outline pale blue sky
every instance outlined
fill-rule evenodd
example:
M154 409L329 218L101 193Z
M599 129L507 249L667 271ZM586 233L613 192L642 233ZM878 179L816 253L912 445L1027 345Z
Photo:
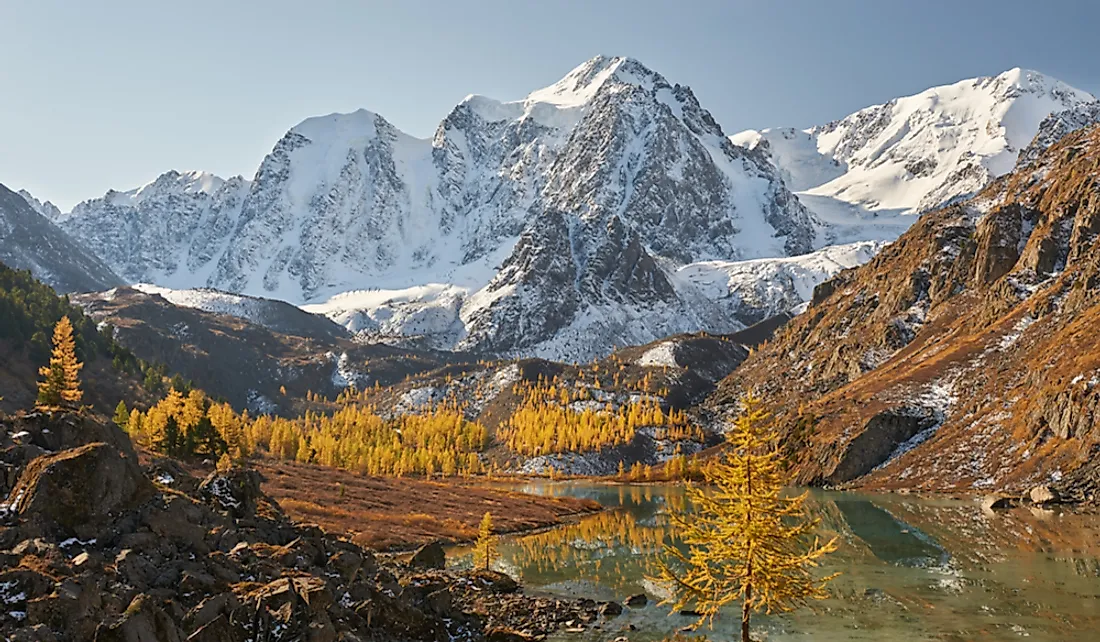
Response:
M450 108L470 92L514 100L557 79L595 54L634 56L675 83L688 84L728 133L767 126L806 126L826 122L868 105L967 77L997 73L1016 66L1037 69L1095 94L1100 88L1100 2L825 0L602 0L598 1L458 0L381 2L200 0L167 3L157 0L0 0L0 183L47 198L67 209L80 200L143 184L169 168L251 176L264 155L287 129L308 116L366 107L413 135L428 137Z

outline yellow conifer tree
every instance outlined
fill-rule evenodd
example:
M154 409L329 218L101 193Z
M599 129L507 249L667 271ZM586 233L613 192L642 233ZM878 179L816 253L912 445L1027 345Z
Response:
M827 596L825 586L835 575L815 578L813 572L822 557L836 550L836 539L823 543L811 534L820 521L808 517L804 506L808 495L786 496L783 487L791 481L772 419L759 400L750 396L728 437L728 448L722 459L703 469L709 489L689 485L687 492L695 511L671 514L672 528L687 551L666 543L664 556L657 561L658 580L672 588L674 595L669 601L677 611L691 604L701 615L695 626L712 622L724 606L740 600L742 607L742 642L748 642L751 612L783 612Z
M80 389L78 376L83 364L77 360L72 325L68 317L64 315L55 326L53 338L53 349L48 366L41 367L38 373L46 379L38 383L38 397L37 402L39 406L59 406L63 404L75 405L81 401L83 393Z
M491 513L487 511L484 515L479 527L479 534L475 546L475 566L488 571L495 560L499 559L499 554L496 548L496 538L492 533L492 522Z

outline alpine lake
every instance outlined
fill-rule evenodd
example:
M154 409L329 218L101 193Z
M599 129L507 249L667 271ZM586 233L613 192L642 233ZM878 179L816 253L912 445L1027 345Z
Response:
M777 642L883 642L1032 640L1070 642L1100 642L1100 514L1021 507L1006 511L988 512L973 498L814 491L807 504L820 520L820 537L838 537L839 550L827 557L821 572L842 574L830 584L831 597L793 613L753 616L754 638ZM528 593L624 602L631 595L646 594L649 602L586 630L558 633L554 640L662 640L694 622L696 617L670 613L670 606L659 604L663 589L646 578L669 533L667 514L685 509L686 494L682 485L623 485L576 481L531 481L510 485L512 489L535 494L591 498L609 509L548 531L499 537L497 568L519 580ZM728 613L697 633L711 640L739 639L739 605L732 605ZM449 564L460 568L472 564L471 549L459 547L448 552Z

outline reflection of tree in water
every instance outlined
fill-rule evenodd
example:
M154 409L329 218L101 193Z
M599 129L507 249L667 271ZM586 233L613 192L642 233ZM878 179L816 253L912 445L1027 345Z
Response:
M511 562L523 575L536 574L544 581L561 581L573 579L584 579L618 589L636 585L640 576L645 572L645 559L659 549L667 534L667 526L664 518L641 524L630 511L617 510L597 514L565 527L519 538L510 543L507 552Z
M617 591L636 591L643 577L648 571L649 558L660 549L668 535L667 510L684 510L685 497L679 489L654 488L650 486L619 486L608 489L612 492L601 498L606 505L618 502L619 508L599 513L562 527L513 539L501 547L511 566L524 577L537 577L542 584L574 580L592 581Z

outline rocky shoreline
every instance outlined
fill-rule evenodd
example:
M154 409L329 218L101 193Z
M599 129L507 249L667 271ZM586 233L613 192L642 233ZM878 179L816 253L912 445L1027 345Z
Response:
M142 470L126 435L106 421L59 412L0 418L0 479L9 498L0 508L0 638L17 642L110 641L143 642L236 642L398 640L482 640L507 641L540 639L559 629L582 630L601 626L623 610L617 603L529 596L509 577L493 572L447 572L441 544L424 547L407 563L386 559L320 527L292 521L260 488L260 474L243 468L216 471L200 481L164 461Z

